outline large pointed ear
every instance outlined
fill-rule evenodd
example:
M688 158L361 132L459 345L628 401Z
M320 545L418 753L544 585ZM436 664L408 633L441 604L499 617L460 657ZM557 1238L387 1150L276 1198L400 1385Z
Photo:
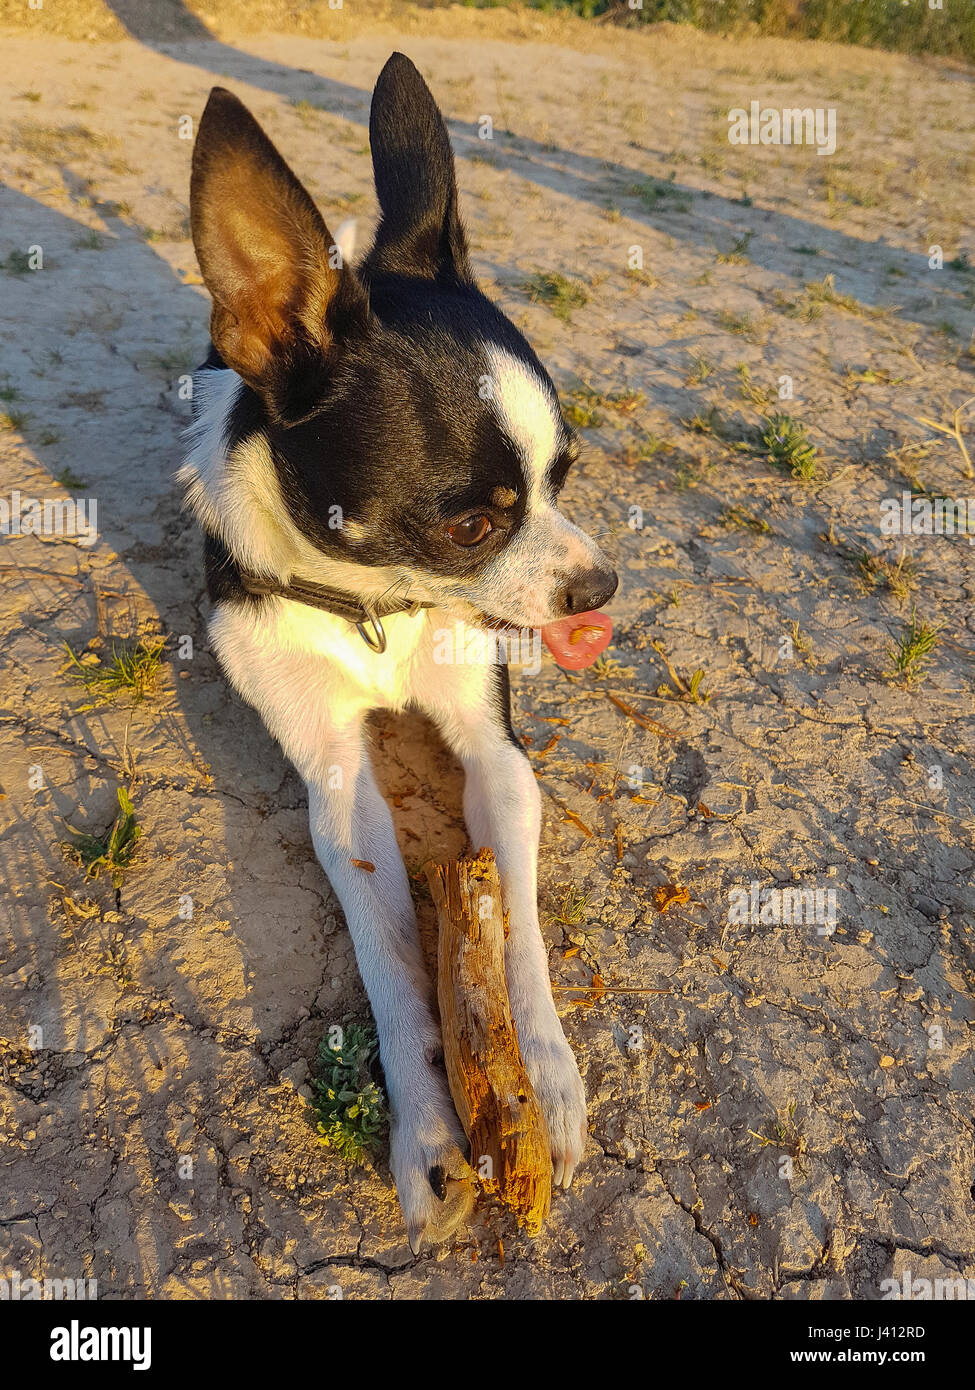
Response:
M370 118L370 138L377 194L382 215L374 242L365 264L368 273L452 280L473 281L464 231L458 213L454 159L444 120L428 88L413 63L401 53L394 53L383 68L373 94Z
M227 90L213 88L201 119L193 154L191 185L192 235L202 275L212 297L211 336L224 361L264 397L273 418L287 425L311 415L325 394L345 338L367 322L368 302L364 288L343 260L311 198L244 105Z

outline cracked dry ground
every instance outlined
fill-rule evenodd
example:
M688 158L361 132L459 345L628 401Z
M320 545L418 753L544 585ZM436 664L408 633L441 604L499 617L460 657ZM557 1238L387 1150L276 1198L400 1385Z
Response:
M99 504L97 545L29 535L3 543L0 871L3 879L0 1268L97 1279L101 1296L320 1297L338 1283L346 1297L625 1298L874 1297L890 1272L975 1274L971 1021L975 552L960 538L909 536L900 575L856 556L901 557L879 534L880 500L914 486L966 496L960 450L915 420L946 415L972 392L972 278L958 252L972 164L971 73L879 53L770 41L740 44L674 31L624 37L565 24L526 43L481 37L465 11L455 36L356 32L340 44L282 37L162 46L8 39L2 100L0 256L40 243L44 272L2 275L3 491L58 498L65 468ZM320 198L329 221L374 214L363 128L374 74L397 45L416 58L450 117L477 267L504 306L535 340L569 403L596 414L566 507L616 554L622 577L612 666L571 679L553 667L513 677L515 716L544 790L541 901L557 998L588 1089L592 1139L578 1180L532 1243L487 1208L454 1244L411 1257L386 1168L347 1170L315 1142L301 1088L327 1025L369 1017L340 910L311 852L303 788L251 712L228 691L207 648L199 540L180 513L172 479L188 409L176 380L204 351L208 310L185 231L189 144L174 136L179 115L199 112L216 73L250 103ZM409 866L464 848L458 770L418 719L376 723L376 755ZM114 638L168 634L162 680L147 700L92 703L66 673L63 643L107 653ZM731 148L725 113L759 93L774 105L837 105L841 144L832 162L805 150ZM120 785L130 787L144 837L118 895L61 857L67 825L104 831ZM729 890L750 882L837 889L838 930L729 923ZM790 409L819 449L820 475L807 485L775 470L754 444L764 397L786 373L796 382ZM892 681L889 654L914 605L941 633L924 680ZM523 290L533 274L551 269L577 280L587 297L564 323ZM682 675L704 667L705 704L657 696L668 675L654 642ZM845 300L810 309L803 285L830 276ZM658 913L652 890L673 882L689 897ZM558 922L566 894L588 895L580 923ZM493 145L475 139L481 113L496 113ZM625 272L631 246L643 247L643 273ZM954 267L927 268L932 242ZM178 659L179 635L194 638L193 660ZM429 944L433 910L416 890Z

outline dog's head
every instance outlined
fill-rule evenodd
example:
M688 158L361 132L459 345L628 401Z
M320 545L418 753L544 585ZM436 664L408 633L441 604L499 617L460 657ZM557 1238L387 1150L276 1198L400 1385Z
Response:
M454 161L444 121L414 64L396 53L383 68L372 99L370 138L381 219L369 254L353 269L308 194L244 106L224 89L213 90L200 124L193 160L191 203L193 240L212 301L211 335L222 360L251 388L249 419L265 440L285 518L317 551L343 564L378 568L408 582L414 595L528 628L601 605L616 590L617 576L594 541L560 515L556 499L578 448L551 381L521 333L476 287L458 211Z

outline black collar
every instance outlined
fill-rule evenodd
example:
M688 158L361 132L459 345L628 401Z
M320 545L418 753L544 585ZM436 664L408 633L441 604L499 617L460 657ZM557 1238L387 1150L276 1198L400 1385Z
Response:
M413 616L422 609L437 606L429 602L413 601L396 597L390 590L369 606L345 591L303 580L292 580L285 584L241 571L240 580L245 590L255 595L281 597L335 614L354 624L366 645L379 654L386 650L386 637L380 620L393 614L408 612Z

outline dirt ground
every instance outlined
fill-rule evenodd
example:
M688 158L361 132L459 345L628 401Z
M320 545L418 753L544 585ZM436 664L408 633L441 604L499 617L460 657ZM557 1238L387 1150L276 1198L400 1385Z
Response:
M6 34L0 71L0 497L97 498L99 538L91 547L54 534L2 538L0 797L0 1274L96 1278L103 1297L425 1298L878 1298L884 1277L975 1276L972 1013L975 831L975 551L966 536L881 534L882 500L912 493L975 499L962 444L918 421L946 422L975 391L975 247L967 230L975 165L973 73L957 65L821 45L712 38L670 27L637 34L569 21L461 10L367 23L337 10L318 36L153 31L123 3L79 35ZM365 128L372 82L394 47L416 60L449 118L477 271L546 360L588 446L566 492L566 511L601 536L622 573L611 660L574 679L547 662L539 676L513 673L515 717L544 791L540 901L559 1007L588 1090L591 1142L576 1181L533 1243L488 1207L455 1243L411 1256L386 1165L349 1170L320 1146L307 1117L308 1066L330 1024L369 1018L339 907L311 851L304 788L254 715L228 689L207 646L200 543L172 482L189 413L179 380L206 351L208 308L187 234L190 139L180 138L218 80L245 99L319 199L328 222L375 216ZM409 867L464 847L458 770L419 719L377 724L376 755ZM161 680L149 697L93 701L69 674L63 643L107 656L114 640L158 633L168 638ZM837 149L730 144L726 113L750 104L836 109ZM129 789L144 836L118 892L63 856L69 827L105 833L121 786ZM835 892L836 928L736 919L734 890L751 886ZM818 452L808 481L773 466L760 437L774 409L801 421ZM893 662L913 613L938 632L925 667L906 680ZM578 292L565 310L525 288L544 272L563 274ZM699 702L672 696L700 668ZM972 410L960 416L961 440L972 451ZM416 885L425 930L433 908Z

